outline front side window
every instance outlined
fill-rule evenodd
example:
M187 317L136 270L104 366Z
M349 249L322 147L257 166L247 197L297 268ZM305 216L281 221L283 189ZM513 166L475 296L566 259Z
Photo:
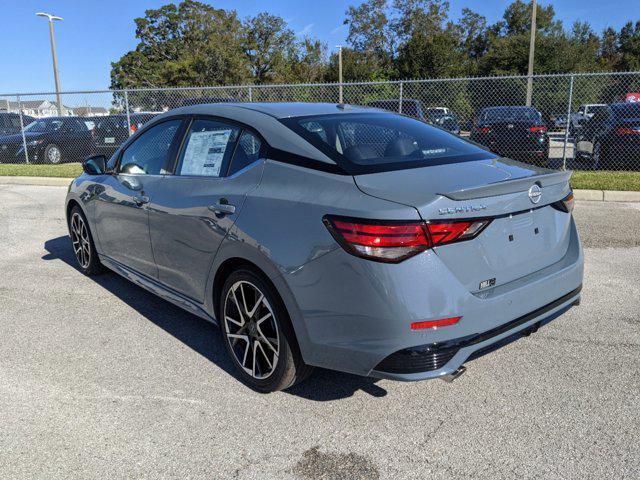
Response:
M363 174L381 171L402 169L491 158L495 158L494 155L472 143L420 121L404 116L388 113L361 113L292 118L281 120L287 125L320 150L336 161L344 170L351 174Z
M224 176L240 132L238 127L215 121L207 120L195 120L190 127L177 171L179 175L219 177Z
M123 173L136 174L158 175L169 173L166 169L170 150L180 126L182 120L171 120L159 124L151 128L145 132L129 146L125 150L122 155L120 162L119 172Z

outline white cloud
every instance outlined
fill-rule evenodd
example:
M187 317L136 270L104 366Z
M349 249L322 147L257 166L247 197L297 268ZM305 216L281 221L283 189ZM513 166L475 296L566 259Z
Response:
M310 34L315 24L313 23L307 25L300 31L297 33L301 36L304 36Z
M334 35L344 30L347 26L346 24L342 24L330 31L331 36L332 35Z

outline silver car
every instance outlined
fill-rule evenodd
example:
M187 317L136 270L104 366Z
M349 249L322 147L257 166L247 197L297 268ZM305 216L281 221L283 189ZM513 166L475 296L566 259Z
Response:
M82 164L85 172L71 183L65 206L70 235L80 269L89 276L98 273L105 267L198 316L219 325L224 344L243 382L262 392L284 389L309 376L313 365L371 377L403 380L452 379L464 371L464 362L521 334L529 333L579 302L583 273L583 254L572 215L573 197L569 184L570 172L556 172L501 158L470 142L408 117L375 109L332 104L278 103L187 105L154 118L126 142L107 163L104 157L91 157Z

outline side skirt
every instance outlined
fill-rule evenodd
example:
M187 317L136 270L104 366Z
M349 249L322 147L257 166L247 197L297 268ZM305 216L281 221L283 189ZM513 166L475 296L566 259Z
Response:
M153 279L150 278L126 266L107 256L99 254L99 257L102 264L131 282L189 312L218 326L217 320L203 309L202 305Z

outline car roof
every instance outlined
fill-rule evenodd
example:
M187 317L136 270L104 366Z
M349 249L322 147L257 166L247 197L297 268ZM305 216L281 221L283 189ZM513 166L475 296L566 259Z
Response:
M336 114L370 113L374 112L388 114L394 114L388 111L374 108L330 103L315 103L287 102L285 103L217 103L192 105L176 108L155 117L146 124L150 126L177 115L205 115L219 117L248 125L260 133L269 144L274 148L330 164L336 164L333 160L280 121L280 119L295 117Z

